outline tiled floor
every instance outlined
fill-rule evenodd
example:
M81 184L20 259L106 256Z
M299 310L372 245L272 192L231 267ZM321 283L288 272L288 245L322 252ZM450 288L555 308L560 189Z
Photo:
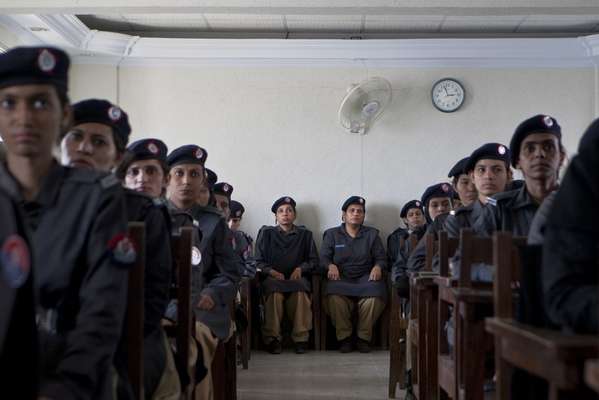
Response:
M323 352L310 352L304 355L297 355L288 350L279 356L257 351L253 351L248 370L238 369L238 400L378 400L387 399L389 351L378 351L367 354L354 353L346 354L331 351ZM398 389L397 398L402 398Z

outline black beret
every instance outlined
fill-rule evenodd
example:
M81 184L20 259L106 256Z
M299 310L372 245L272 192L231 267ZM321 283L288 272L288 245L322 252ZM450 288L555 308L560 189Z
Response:
M70 64L69 56L63 51L59 49L51 47L16 47L0 55L0 88L18 85L33 84L49 84L54 85L58 89L66 93L68 86L68 71Z
M99 99L88 99L73 104L73 127L85 123L100 123L111 127L116 135L118 135L127 144L131 132L131 128L129 123L128 116L122 109L108 101Z
M453 198L453 190L450 184L446 183L439 183L428 187L423 194L421 200L425 207L428 207L428 203L431 198L442 197Z
M173 150L167 157L167 162L170 167L181 164L198 164L203 166L206 160L208 155L206 150L196 145L191 144L179 147Z
M245 210L243 206L240 202L233 200L231 200L229 205L230 211L230 217L233 218L240 218L244 215Z
M365 199L359 196L351 196L343 203L342 207L342 211L344 211L345 212L350 205L355 204L362 205L365 210L365 206L366 202Z
M480 147L473 151L473 152L468 159L463 170L467 173L473 170L477 162L482 159L492 159L504 161L508 167L510 163L510 153L509 149L505 146L499 143L486 143Z
M400 217L402 218L406 218L409 210L414 208L419 209L422 211L423 208L422 203L420 200L411 200L403 206L400 212Z
M459 177L460 175L465 173L465 167L468 162L469 158L470 157L465 157L456 163L451 169L448 174L449 179L450 178Z
M127 147L127 151L133 154L135 160L140 160L155 159L160 161L166 163L166 157L168 152L167 147L164 142L158 139L152 138L147 138L136 141L132 143Z
M550 116L539 114L528 119L519 124L512 137L510 143L510 148L512 155L512 166L516 167L519 157L520 147L523 140L529 135L535 133L547 133L554 134L560 141L562 135L561 128L556 119Z
M206 168L205 170L207 182L208 182L210 188L212 189L217 182L218 181L218 177L216 173L210 169Z
M225 182L218 182L220 183L216 183L213 187L213 192L216 194L224 195L230 199L232 193L234 189L231 185Z
M288 196L283 196L275 201L271 207L271 211L276 214L278 208L282 205L287 205L285 204L291 205L294 210L296 209L296 203L294 199Z

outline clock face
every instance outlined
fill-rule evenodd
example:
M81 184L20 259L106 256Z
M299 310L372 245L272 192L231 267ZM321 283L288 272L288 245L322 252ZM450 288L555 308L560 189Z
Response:
M463 87L457 80L445 78L440 80L434 84L431 93L433 105L439 110L443 112L453 112L459 109L463 104L465 97L465 92Z

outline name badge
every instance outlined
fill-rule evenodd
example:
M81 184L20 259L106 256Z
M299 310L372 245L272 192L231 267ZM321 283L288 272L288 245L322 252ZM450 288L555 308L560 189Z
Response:
M334 246L336 247L334 248L344 248L345 246L345 244L339 244Z

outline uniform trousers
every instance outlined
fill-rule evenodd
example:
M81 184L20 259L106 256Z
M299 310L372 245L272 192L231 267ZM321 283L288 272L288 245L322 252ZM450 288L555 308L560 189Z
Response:
M358 319L357 336L361 339L370 342L372 337L373 326L385 308L385 302L379 297L363 297L356 300L346 296L340 295L327 295L327 312L330 316L336 331L337 340L343 340L351 336L353 331L352 320L352 314L357 304L358 312Z
M309 338L309 333L312 328L312 315L310 294L303 292L292 292L288 293L274 292L267 296L265 304L265 320L262 329L263 338L266 344L270 343L274 339L282 341L281 328L281 323L283 319L285 310L289 319L293 323L292 332L292 340L296 343L303 342L307 342Z

